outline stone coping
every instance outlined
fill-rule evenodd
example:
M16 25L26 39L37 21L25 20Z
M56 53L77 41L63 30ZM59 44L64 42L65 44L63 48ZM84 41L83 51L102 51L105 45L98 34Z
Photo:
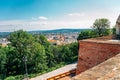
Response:
M72 78L72 80L120 80L120 52L119 54L113 57L98 65L92 68L87 70L84 72L83 72L80 74Z

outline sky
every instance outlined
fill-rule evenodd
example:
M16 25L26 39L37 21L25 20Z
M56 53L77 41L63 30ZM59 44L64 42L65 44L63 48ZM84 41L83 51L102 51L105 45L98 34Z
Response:
M29 31L36 30L48 30L66 28L82 29L83 28L91 28L92 25L96 19L102 18L106 18L110 20L111 24L111 26L114 26L118 17L120 13L120 0L0 0L0 32L13 31L21 29Z

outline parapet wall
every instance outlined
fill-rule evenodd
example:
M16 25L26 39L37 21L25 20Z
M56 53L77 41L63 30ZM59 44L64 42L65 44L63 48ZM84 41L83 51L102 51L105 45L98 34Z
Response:
M117 55L109 59L104 62L103 62L100 64L92 68L87 70L84 72L83 72L80 74L72 78L72 80L120 80L120 54Z
M105 41L99 41L91 40L93 41L89 40L81 40L83 41L79 41L79 47L80 45L79 50L78 62L77 67L76 74L78 74L86 70L95 66L108 59L114 56L119 53L120 53L120 43Z

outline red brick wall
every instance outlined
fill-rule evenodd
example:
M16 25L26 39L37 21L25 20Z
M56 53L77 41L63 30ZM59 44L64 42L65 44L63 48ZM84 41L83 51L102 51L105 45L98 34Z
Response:
M116 44L106 43L101 43L93 42L81 41L80 40L79 45L80 46L79 51L78 63L77 67L76 74L78 74L94 66L95 66L100 63L114 56L119 53L120 53L120 44Z

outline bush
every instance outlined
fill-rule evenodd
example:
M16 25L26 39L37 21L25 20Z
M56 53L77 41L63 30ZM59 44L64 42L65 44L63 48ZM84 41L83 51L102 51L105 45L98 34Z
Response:
M116 28L114 26L112 29L112 33L113 35L116 34Z
M8 77L4 80L16 80L15 77L11 76L9 77Z
M90 30L85 30L87 31L82 31L79 35L77 39L78 40L80 40L85 39L98 37L98 36L94 31Z
M14 76L16 80L21 80L25 77L22 75L16 75L18 76Z

